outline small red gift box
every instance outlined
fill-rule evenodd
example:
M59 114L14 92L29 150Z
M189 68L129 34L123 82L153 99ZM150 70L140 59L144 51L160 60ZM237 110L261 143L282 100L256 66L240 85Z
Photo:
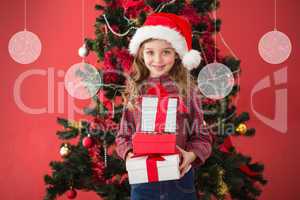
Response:
M133 153L136 154L172 154L176 152L176 135L174 134L152 134L140 132L138 132L133 135L133 142L132 140L133 146Z

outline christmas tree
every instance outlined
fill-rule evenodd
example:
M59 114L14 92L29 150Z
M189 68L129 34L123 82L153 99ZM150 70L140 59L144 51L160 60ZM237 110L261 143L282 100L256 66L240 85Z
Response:
M129 41L136 29L142 25L148 15L155 12L169 12L184 16L189 20L193 29L193 48L201 52L203 59L199 67L190 72L196 79L201 69L207 65L216 61L225 65L233 72L233 76L236 80L240 73L240 61L232 56L222 56L216 47L214 37L220 30L221 21L212 17L211 13L219 7L220 2L215 0L173 0L169 1L157 0L142 1L138 0L105 0L103 4L94 6L100 13L95 24L95 39L85 39L87 48L97 54L101 66L98 70L102 78L103 83L97 94L92 97L96 106L83 109L86 115L92 116L93 120L72 121L67 119L58 118L58 123L64 128L57 132L58 137L64 141L61 146L60 153L63 161L52 161L50 165L52 169L52 175L45 175L46 191L45 200L52 200L65 193L71 199L76 197L76 190L95 191L101 198L109 200L130 199L130 188L124 162L116 155L114 142L124 105L122 97L127 75L131 73L131 65L133 60L127 49ZM233 199L248 200L256 199L262 193L260 185L265 185L267 181L263 177L264 166L260 163L253 163L251 157L242 154L231 144L231 137L243 136L247 137L254 136L255 128L247 128L246 122L250 119L247 112L237 113L234 100L239 91L239 85L235 82L234 87L226 97L221 99L203 98L204 117L210 130L214 135L213 152L209 159L201 167L196 170L195 185L199 199L224 199L229 197ZM78 143L66 142L75 138Z

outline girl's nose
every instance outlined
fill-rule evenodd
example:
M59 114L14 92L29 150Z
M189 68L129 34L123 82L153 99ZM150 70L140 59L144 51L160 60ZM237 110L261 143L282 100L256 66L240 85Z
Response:
M162 58L160 54L155 54L154 57L154 62L158 64L162 61Z

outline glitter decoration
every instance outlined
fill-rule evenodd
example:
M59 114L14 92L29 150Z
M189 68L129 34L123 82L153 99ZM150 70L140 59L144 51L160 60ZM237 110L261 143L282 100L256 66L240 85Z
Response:
M227 96L232 90L234 83L234 78L232 73L230 69L225 65L221 63L214 62L209 64L204 67L203 67L198 76L197 83L198 81L198 86L203 95L211 99L221 99Z
M32 63L37 60L41 53L42 46L39 37L35 34L29 31L24 30L26 31L21 31L14 34L11 38L8 45L8 50L10 55L17 63L24 64L28 64Z
M275 30L276 31L271 31L267 33L260 39L258 47L259 53L263 60L271 64L279 64L285 61L290 55L292 48L291 42L287 35L279 31Z
M98 91L101 86L102 82L101 76L100 75L98 71L94 66L84 62L83 62L72 65L70 68L67 72L64 79L65 87L69 94L70 95L75 98L80 99L88 99L94 96Z

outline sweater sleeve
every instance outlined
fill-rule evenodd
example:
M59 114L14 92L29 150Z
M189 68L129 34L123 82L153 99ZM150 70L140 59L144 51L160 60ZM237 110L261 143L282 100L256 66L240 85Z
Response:
M135 130L135 124L134 119L133 112L130 111L124 106L120 124L120 127L116 137L116 145L117 145L116 149L117 153L121 158L125 160L126 157L128 152L132 150L132 135L134 134Z
M191 151L195 153L197 157L195 161L191 164L194 166L198 166L203 164L210 155L212 150L212 144L213 140L212 136L208 130L207 129L205 125L203 113L200 93L196 87L191 93L190 96L191 97L190 102L190 111L189 120L191 128L187 141L187 148L186 146L187 151Z

